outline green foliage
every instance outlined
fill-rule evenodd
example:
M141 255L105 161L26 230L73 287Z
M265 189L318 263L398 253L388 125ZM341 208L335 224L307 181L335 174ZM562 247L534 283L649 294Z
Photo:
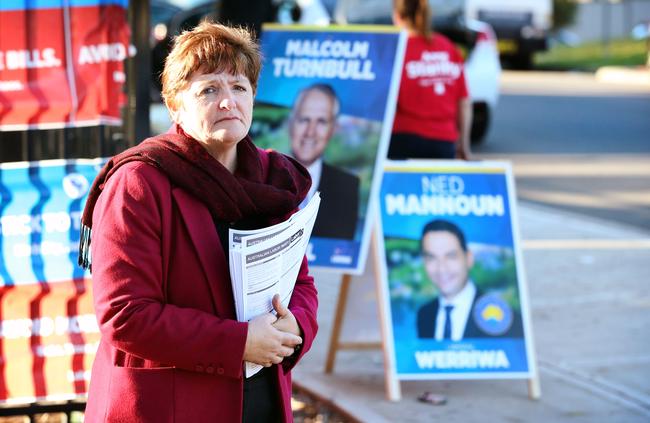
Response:
M509 250L501 249L498 254L496 259L500 265L496 267L490 266L486 266L484 262L477 260L470 272L470 276L480 290L484 292L493 291L498 291L506 302L515 310L520 310L519 297L517 287L517 278L516 265L513 253Z
M603 66L640 66L645 64L647 59L647 49L645 40L620 39L611 41L607 44L600 42L592 42L573 47L559 45L546 52L538 53L535 57L535 66L539 68L557 70L571 70L594 71Z
M500 250L497 260L500 264L500 267L486 266L483 261L476 260L476 262L471 270L470 275L477 285L486 290L500 289L504 286L516 285L516 269L513 255L508 253L504 250Z
M553 29L556 30L570 25L574 23L577 10L577 4L575 0L553 0Z
M257 120L272 122L278 125L284 121L288 115L288 110L283 108L271 107L267 107L261 106L257 108L256 107L254 115Z
M285 153L289 153L289 148L288 137L284 127L284 124L289 114L289 110L284 108L259 105L254 107L253 120L250 132L255 144L259 147L265 149L273 149Z
M437 289L429 280L424 270L420 256L419 246L419 242L415 240L395 238L386 238L385 243L386 258L388 265L388 272L389 286L392 303L399 302L409 307L417 308L422 303L437 295Z

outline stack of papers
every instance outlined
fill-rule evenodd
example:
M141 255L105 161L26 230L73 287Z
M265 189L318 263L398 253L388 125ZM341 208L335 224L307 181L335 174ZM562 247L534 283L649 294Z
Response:
M288 220L272 226L253 230L229 229L229 251L231 279L238 321L246 322L259 315L273 311L272 299L275 294L279 294L283 305L288 306L309 241L320 203L320 195L317 191L305 207L291 216ZM249 377L261 370L262 366L246 362L246 377Z

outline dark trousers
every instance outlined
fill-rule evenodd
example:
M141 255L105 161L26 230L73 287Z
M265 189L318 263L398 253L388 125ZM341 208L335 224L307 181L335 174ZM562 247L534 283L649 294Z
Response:
M264 368L250 378L244 379L243 412L242 423L276 423L281 421L281 412L280 401L278 393L278 387L274 380L272 368Z
M391 137L390 145L388 153L388 158L393 160L416 159L454 159L456 146L455 142L427 138L408 133L394 133Z

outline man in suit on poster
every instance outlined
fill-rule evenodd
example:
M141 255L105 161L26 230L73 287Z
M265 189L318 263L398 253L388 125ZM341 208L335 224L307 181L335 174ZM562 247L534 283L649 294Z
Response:
M312 178L312 186L302 206L307 202L316 191L320 192L322 200L312 235L318 237L353 240L358 218L360 180L358 176L325 162L322 156L335 131L337 118L340 108L340 102L333 88L326 84L315 84L302 89L297 96L289 120L289 132L292 154L295 159L308 169Z
M435 284L439 292L438 297L420 307L417 318L417 330L419 338L433 338L437 340L459 341L466 338L523 338L523 330L519 313L515 313L505 300L496 294L483 294L469 278L469 272L474 263L474 256L468 249L464 233L452 222L438 219L427 223L424 227L421 239L421 249L425 271L431 282Z

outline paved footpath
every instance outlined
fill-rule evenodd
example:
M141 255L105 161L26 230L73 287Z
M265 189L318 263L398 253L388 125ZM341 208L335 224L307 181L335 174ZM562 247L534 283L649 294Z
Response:
M320 332L312 350L293 373L295 383L331 401L363 422L507 422L650 423L650 232L525 203L519 203L519 217L531 308L533 333L541 380L542 398L536 402L529 399L526 382L521 380L477 381L409 381L401 383L402 401L388 402L384 396L383 357L380 350L338 352L334 374L326 376L323 371L341 276L328 272L315 272L320 301L319 316ZM365 323L355 326L346 320L344 332L376 340L379 335L379 326L372 316L357 319ZM442 407L417 402L416 397L427 389L448 396L448 403Z

